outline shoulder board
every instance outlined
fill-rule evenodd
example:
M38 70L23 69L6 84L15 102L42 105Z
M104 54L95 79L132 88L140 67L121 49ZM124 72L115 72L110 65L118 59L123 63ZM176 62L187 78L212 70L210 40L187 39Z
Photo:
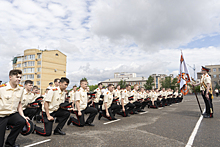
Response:
M0 87L4 87L8 85L7 84L4 84L0 85Z
M208 74L207 77L209 77Z
M95 89L98 90L99 90L99 88Z
M108 94L109 94L109 92L105 93Z
M56 91L59 89L56 88L51 90Z
M79 91L80 91L80 89L76 90Z
M19 84L20 87L23 87L23 85Z

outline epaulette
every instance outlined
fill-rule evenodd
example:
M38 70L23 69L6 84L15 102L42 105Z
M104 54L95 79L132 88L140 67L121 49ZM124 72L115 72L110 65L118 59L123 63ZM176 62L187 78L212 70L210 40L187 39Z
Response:
M20 87L23 87L23 85L19 84Z
M207 77L209 77L208 74Z
M3 87L7 86L7 84L2 84L1 86L0 84L0 88Z
M79 91L80 91L80 89L76 90Z
M56 88L51 90L56 91L59 89Z
M108 94L109 94L109 92L105 93Z
M98 90L99 90L99 88L95 89Z

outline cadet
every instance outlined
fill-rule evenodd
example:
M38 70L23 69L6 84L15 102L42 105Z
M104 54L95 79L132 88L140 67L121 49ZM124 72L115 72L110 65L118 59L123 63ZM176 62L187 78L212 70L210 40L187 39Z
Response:
M35 100L36 98L40 97L40 92L38 86L33 86L32 92L34 95Z
M134 86L134 88L131 92L131 96L132 94L134 96L134 100L133 104L135 105L135 112L132 113L137 114L136 112L146 112L142 110L141 111L142 102L140 98L139 97L139 92L138 91L139 87L136 83Z
M57 78L55 79L54 80L54 85L53 89L59 87L60 80L61 79Z
M135 106L135 105L131 103L130 102L128 98L130 96L130 92L129 91L131 90L131 86L132 85L128 84L127 83L126 88L122 93L121 103L122 111L123 112L118 113L124 117L127 117L128 116L128 112L129 114L131 111L135 111L133 110Z
M32 119L36 114L38 112L39 106L38 107L34 107L30 106L30 102L31 103L35 101L34 96L34 95L31 91L33 87L33 81L29 80L26 80L25 83L24 88L25 88L22 96L22 100L21 102L24 113L24 115L29 117L32 121Z
M204 100L206 108L206 112L203 114L204 118L213 118L213 106L212 101L213 97L212 90L211 78L208 74L208 73L210 69L202 66L202 74L204 75L202 75L200 83L193 85L196 86L200 84L200 88L202 89L200 89L202 92L202 96Z
M73 103L74 105L75 99L75 95L77 88L76 84L75 86L74 84L72 91L69 92L70 99Z
M102 83L99 83L98 86L98 88L94 90L96 92L95 97L95 99L93 101L93 107L97 109L98 110L100 110L99 105L100 97L102 93L101 91L102 87Z
M108 86L108 90L104 95L104 99L102 108L102 112L100 112L98 119L100 120L102 116L110 120L116 120L116 118L114 116L115 112L116 114L119 110L120 112L120 106L116 104L116 105L111 106L111 105L113 101L113 84L109 84ZM114 114L113 113L112 111L114 111Z
M48 87L46 88L50 89L53 89L53 82L50 82Z
M77 119L71 116L67 124L68 125L72 124L77 126L82 127L86 125L89 126L95 126L91 123L93 122L96 115L97 115L98 111L97 109L93 107L89 107L87 106L88 102L87 91L87 81L85 80L81 80L80 83L80 89L77 90L75 96L75 109L78 111L75 111L75 112ZM85 123L84 114L88 114L89 112L90 114L88 118Z
M37 134L44 136L50 136L52 132L52 130L54 118L55 117L57 118L59 122L57 126L54 131L54 135L65 135L65 132L62 132L61 130L65 124L68 118L69 118L70 112L61 108L59 108L61 103L64 103L65 99L65 94L66 94L65 90L67 87L69 83L69 79L62 77L60 81L59 87L55 89L50 90L47 95L45 99L43 110L43 114L44 129L41 128L36 126L36 128L35 129Z
M119 104L121 100L121 94L120 85L118 85L117 84L116 89L114 92L114 96L117 98L120 98L118 100Z
M23 90L23 87L19 86L19 84L21 80L22 75L22 71L20 70L11 70L9 73L9 77L10 81L7 83L0 86L0 135L0 146L2 147L4 143L4 139L6 127L8 125L12 125L13 127L5 143L5 147L19 147L19 145L15 145L15 142L17 137L21 131L26 122L29 118L24 116L21 103Z

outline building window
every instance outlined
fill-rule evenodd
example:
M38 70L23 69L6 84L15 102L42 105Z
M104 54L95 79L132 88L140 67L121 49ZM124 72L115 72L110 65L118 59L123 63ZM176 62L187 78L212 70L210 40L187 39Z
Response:
M23 67L27 67L27 62L24 62L23 65Z
M58 56L59 56L57 52L55 55Z
M27 60L34 60L35 59L35 55L28 55L27 58Z
M34 74L29 74L31 75L27 75L27 79L30 79L28 80L33 79L34 79Z
M36 55L38 56L38 59L41 59L41 54Z
M27 79L27 75L23 75L22 78L22 80L26 80Z
M216 68L213 68L213 72L216 72Z
M17 57L17 62L21 61L22 59L22 57L18 58Z
M220 67L218 70L220 71Z
M37 85L40 85L40 81L37 81Z
M28 66L35 66L35 61L29 61L28 64Z
M24 60L27 60L27 56L26 57L25 55Z
M17 64L17 67L21 67L21 64Z
M216 78L216 75L213 75L213 78Z
M37 65L41 65L41 61L39 61L38 60Z
M23 73L26 73L26 68L24 68L23 71Z
M37 78L41 78L41 74L39 74L38 73Z
M41 68L38 68L37 71L40 72L41 72Z
M34 73L34 70L36 69L32 68L26 68L26 73Z

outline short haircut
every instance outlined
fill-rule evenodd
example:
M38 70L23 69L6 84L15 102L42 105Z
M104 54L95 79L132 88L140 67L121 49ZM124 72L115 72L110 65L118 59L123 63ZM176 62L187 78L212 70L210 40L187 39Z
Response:
M130 84L126 84L126 88L132 85L130 85Z
M88 84L87 80L80 80L80 84L83 82L87 82Z
M33 89L39 89L38 86L34 85L36 86L33 86Z
M98 86L102 85L102 83L98 83Z
M113 84L109 84L108 87L113 86Z
M51 89L47 88L46 91Z
M29 84L33 84L33 81L29 80L26 80L24 84L26 85Z
M65 83L69 84L69 79L65 77L63 77L60 79L60 83L67 82Z
M120 86L119 83L116 87Z
M57 78L55 80L54 78L54 83L58 81L59 80L61 79Z
M158 88L153 89L156 91Z
M15 70L12 70L9 72L9 76L17 75L16 76L19 74L22 74L22 71L17 69L13 69Z
M134 87L138 86L138 84L135 84Z
M73 88L77 87L78 86L74 85Z

